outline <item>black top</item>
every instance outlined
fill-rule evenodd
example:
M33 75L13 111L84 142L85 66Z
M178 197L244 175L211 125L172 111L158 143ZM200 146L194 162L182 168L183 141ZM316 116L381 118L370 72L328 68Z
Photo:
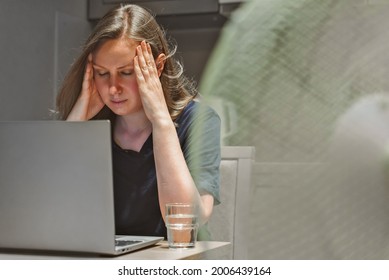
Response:
M131 150L123 150L113 140L113 165L116 233L120 234L162 236L166 237L166 230L159 206L155 165L154 159L152 134L150 135L139 152ZM220 120L218 116L210 107L201 105L199 102L191 101L176 120L176 130L184 156L196 185L200 192L208 192L214 196L215 204L219 204L219 176L220 154Z

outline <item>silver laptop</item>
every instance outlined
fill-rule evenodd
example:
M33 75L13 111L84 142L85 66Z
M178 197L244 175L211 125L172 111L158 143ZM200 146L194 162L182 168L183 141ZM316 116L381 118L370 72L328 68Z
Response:
M83 252L114 255L125 253L155 244L164 238L161 237L129 236L115 236L114 207L111 148L110 125L109 121L70 122L63 121L2 121L0 125L0 248Z

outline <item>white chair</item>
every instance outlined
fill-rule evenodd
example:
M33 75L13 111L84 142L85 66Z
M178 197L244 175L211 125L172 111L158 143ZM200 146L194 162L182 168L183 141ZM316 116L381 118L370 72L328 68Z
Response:
M213 213L208 225L211 235L214 240L231 242L230 250L217 258L221 259L225 258L230 259L247 259L248 237L249 202L251 181L252 163L253 165L255 151L254 147L224 146L221 150L221 164L220 168L221 182L220 188L221 204L214 207Z

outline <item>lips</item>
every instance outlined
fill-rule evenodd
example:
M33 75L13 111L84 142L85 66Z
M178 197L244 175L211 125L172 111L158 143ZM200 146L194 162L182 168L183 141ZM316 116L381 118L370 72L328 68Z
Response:
M118 105L122 104L127 101L125 100L111 100L112 103Z

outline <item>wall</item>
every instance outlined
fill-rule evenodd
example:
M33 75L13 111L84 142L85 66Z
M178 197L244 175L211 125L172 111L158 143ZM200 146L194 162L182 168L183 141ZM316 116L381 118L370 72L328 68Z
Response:
M198 83L200 82L203 71L214 46L219 36L220 28L214 28L200 29L193 28L189 29L181 29L169 30L169 35L176 41L178 46L177 53L178 57L181 58L184 66L185 74L192 79Z
M53 109L58 86L79 47L90 30L90 23L86 20L87 6L87 0L36 0L32 1L22 0L1 0L0 5L0 32L1 36L0 47L0 120L26 120L45 119L49 118L49 109Z

